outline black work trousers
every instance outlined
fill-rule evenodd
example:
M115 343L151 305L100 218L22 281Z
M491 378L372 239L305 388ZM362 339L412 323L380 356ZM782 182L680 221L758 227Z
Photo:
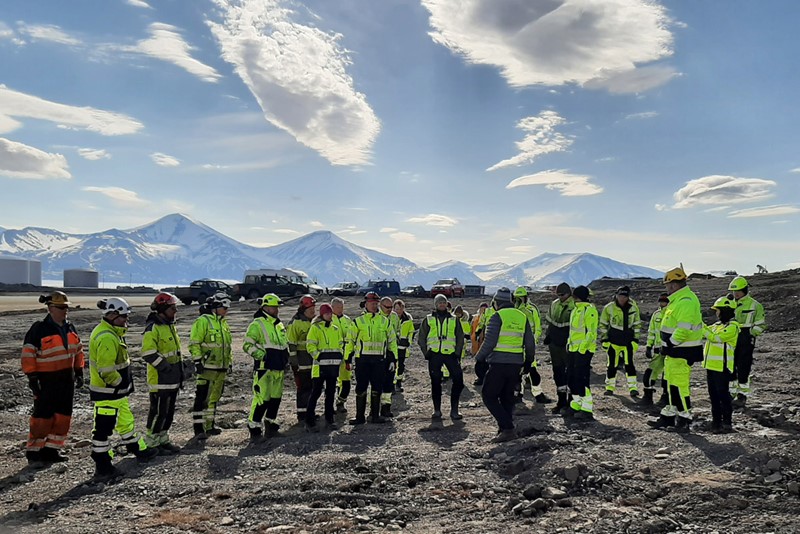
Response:
M591 360L594 353L583 353L569 352L567 360L567 375L569 391L574 395L582 397L587 396L587 391L590 387L591 365Z
M737 344L734 351L734 371L733 375L728 375L731 381L736 380L741 384L748 384L752 368L755 342L755 338L748 334L740 334Z
M521 364L500 364L494 363L489 365L481 393L485 405L497 422L500 430L514 430L513 417L513 411L515 403L515 390L520 381Z
M148 435L154 435L168 431L172 424L174 417L178 393L178 389L162 390L149 393L150 404L147 421Z
M336 393L336 388L339 372L339 364L319 366L319 373L320 376L312 379L312 390L309 399L306 414L306 422L310 424L314 423L316 405L323 391L325 392L324 409L324 416L327 423L334 423L334 405Z
M443 354L435 352L431 352L428 361L428 369L431 380L431 391L433 404L435 410L441 410L442 384L443 375L441 366L445 366L449 372L452 384L451 389L451 410L457 410L461 392L463 391L464 387L463 371L461 365L460 358L455 354Z
M721 423L728 424L732 424L732 399L729 392L729 384L732 374L728 372L723 372L707 370L707 381L712 413L712 421L717 424Z
M382 391L384 378L386 373L386 365L384 356L377 356L363 355L358 357L356 362L355 373L356 382L355 391L357 395L366 394L368 388L371 388L372 393L380 394Z
M568 375L567 371L569 358L569 354L565 346L558 346L552 343L548 346L551 358L553 373L553 378L558 392L566 392L568 384Z

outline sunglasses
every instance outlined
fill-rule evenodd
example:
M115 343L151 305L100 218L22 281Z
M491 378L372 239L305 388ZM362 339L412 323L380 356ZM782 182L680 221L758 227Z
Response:
M381 305L382 308L385 309L389 310L393 308L392 307L391 305Z
M59 305L51 304L50 306L54 308L56 308L60 310L68 310L70 306L66 305Z

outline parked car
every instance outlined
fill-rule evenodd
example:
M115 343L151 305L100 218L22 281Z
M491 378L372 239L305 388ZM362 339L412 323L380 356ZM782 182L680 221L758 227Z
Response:
M415 285L413 286L407 286L401 290L401 296L408 297L428 297L430 293L423 286L419 285Z
M243 297L247 299L256 299L268 293L273 293L280 297L301 296L310 292L308 285L293 282L288 279L281 276L271 276L263 275L247 275L244 282L234 285L232 289L232 299L237 300Z
M430 295L434 296L438 294L443 294L449 298L462 297L464 296L464 288L457 278L451 278L447 279L440 279L431 287Z
M335 296L352 296L356 295L359 286L358 282L341 282L332 287L328 289L328 294Z
M174 287L162 288L161 291L173 293L178 299L186 305L189 305L196 301L201 304L205 302L208 297L216 293L222 292L232 297L233 290L227 283L220 281L208 279L195 280L187 287Z
M394 280L370 280L364 285L358 288L357 295L364 295L369 292L374 292L381 296L399 296L401 293L400 286L398 282Z

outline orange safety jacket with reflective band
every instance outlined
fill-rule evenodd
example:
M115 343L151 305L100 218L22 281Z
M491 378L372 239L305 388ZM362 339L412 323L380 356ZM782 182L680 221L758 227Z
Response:
M82 343L72 323L68 321L65 322L66 342L58 326L48 314L44 320L35 322L26 334L22 351L22 369L25 374L55 372L73 369L81 371L84 367L84 355Z

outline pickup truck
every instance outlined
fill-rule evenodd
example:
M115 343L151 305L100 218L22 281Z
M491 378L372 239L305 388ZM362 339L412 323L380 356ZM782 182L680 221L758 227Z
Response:
M272 275L247 275L244 282L236 284L232 287L232 295L233 300L239 300L240 298L251 299L259 298L268 293L273 293L280 297L299 296L310 293L309 285L293 282L284 277Z
M227 283L220 281L208 279L195 280L187 287L172 287L162 288L161 291L173 293L184 305L189 305L196 301L201 304L210 296L221 291L231 296L233 292L231 287Z
M449 279L440 279L431 287L430 294L432 297L438 294L442 294L449 298L462 297L464 296L464 288L457 278L453 278Z

